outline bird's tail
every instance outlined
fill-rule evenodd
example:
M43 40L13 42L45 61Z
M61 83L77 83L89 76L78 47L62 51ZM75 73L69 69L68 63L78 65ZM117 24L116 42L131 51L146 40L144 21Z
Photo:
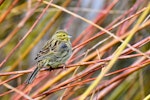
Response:
M38 73L41 68L40 67L36 67L35 69L28 78L26 82L28 84L32 83L34 79Z

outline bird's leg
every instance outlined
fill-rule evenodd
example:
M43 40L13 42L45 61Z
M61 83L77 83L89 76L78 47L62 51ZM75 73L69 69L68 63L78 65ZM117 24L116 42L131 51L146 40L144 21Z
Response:
M67 65L65 63L61 65L63 65L63 70L65 70Z
M56 68L52 68L51 66L49 66L44 69L48 71L52 71Z
M49 71L52 71L56 68L49 67Z

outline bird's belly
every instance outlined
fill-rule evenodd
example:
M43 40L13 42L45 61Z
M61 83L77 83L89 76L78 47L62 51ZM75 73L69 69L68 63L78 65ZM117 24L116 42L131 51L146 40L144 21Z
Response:
M45 62L47 62L45 66L44 67L48 66L54 68L56 68L63 64L65 64L65 63L69 58L71 54L71 50L66 50L63 52L59 52L51 56L47 56L42 59L44 59L48 60Z

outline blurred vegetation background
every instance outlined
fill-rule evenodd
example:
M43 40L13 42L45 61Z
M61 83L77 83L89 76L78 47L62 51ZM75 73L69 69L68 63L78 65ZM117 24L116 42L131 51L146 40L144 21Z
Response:
M150 46L150 0L44 0L5 0L0 0L0 71L0 100L22 100L34 98L34 99L51 100L82 100L82 97L87 91L86 100L144 100L149 100L150 98ZM66 29L72 37L71 39L73 48L73 55L67 63L67 69L58 68L53 71L48 71L42 70L36 78L33 83L27 86L24 83L29 73L32 72L36 64L35 57L45 43L58 29ZM127 43L131 45L122 50L118 58L114 55L122 44L120 39L125 40L129 37L130 34L134 34ZM93 83L97 78L104 71L111 61L116 58L117 59L114 63L98 83L94 86ZM90 86L93 87L91 91L87 90ZM146 13L145 17L141 16L144 12ZM137 25L139 20L143 21ZM63 8L68 9L65 12ZM135 30L134 33L130 31ZM73 14L69 12L70 10ZM102 29L98 27L102 27Z

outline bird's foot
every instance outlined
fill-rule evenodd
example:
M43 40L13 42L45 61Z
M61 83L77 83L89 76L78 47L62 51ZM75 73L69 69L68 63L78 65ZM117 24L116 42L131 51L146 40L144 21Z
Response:
M55 69L51 67L47 68L44 69L48 71L53 71Z
M67 65L65 64L63 64L63 70L65 70Z

